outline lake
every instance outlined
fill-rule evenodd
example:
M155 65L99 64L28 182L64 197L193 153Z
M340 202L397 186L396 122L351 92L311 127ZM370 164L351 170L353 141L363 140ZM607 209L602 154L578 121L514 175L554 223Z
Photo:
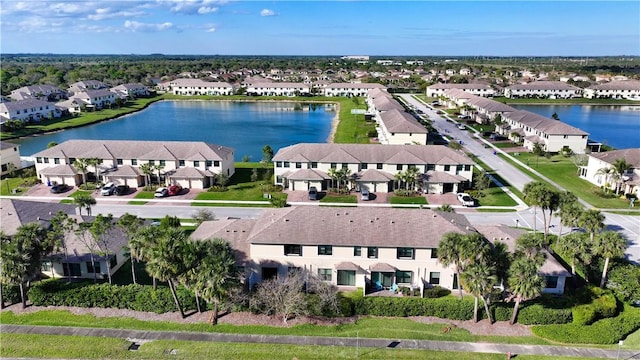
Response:
M605 143L618 149L629 148L640 148L640 106L618 106L584 105L510 105L516 109L526 110L550 118L554 112L557 113L560 120L575 127L582 129L590 134L589 139Z
M160 101L139 112L96 124L23 139L9 140L20 145L21 156L29 156L46 148L51 141L59 143L72 139L183 141L202 141L235 148L235 160L240 162L244 155L248 155L251 161L260 161L262 157L262 147L267 143L276 151L280 148L298 143L311 143L326 142L330 133L332 120L338 114L330 104L304 104L289 102L247 102L225 101Z

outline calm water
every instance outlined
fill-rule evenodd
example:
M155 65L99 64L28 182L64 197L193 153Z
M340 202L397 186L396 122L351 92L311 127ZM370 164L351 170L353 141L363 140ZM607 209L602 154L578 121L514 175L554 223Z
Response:
M251 161L259 161L262 157L262 147L267 143L276 151L280 148L297 143L306 142L313 143L326 142L331 129L331 123L337 112L325 110L324 105L306 106L307 111L293 111L294 103L241 102L221 101L163 101L152 104L145 110L116 119L88 126L21 140L10 140L21 145L20 150L22 156L29 156L46 148L47 144L53 141L60 143L70 139L201 141L227 146L235 149L235 160L240 162L244 155L249 155Z
M557 113L561 121L588 132L591 140L599 141L618 149L629 148L640 148L640 106L602 106L580 105L510 105L515 108L525 110L550 118L554 112Z

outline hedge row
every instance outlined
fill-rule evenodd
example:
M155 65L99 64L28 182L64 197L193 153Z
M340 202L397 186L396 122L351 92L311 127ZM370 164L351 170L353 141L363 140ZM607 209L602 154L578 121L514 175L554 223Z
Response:
M616 316L617 312L617 301L615 297L611 292L607 292L596 298L590 303L575 306L572 311L573 317L573 322L577 325L589 325L593 323L597 320Z
M595 344L615 344L620 340L640 328L640 310L626 305L625 310L616 317L599 320L590 325L580 325L575 323L559 325L533 326L531 331L537 336L554 341L566 343Z
M151 286L134 285L118 286L102 284L70 283L58 280L46 280L33 285L28 294L30 302L37 306L72 306L128 309L138 311L161 313L177 311L172 295L168 287L159 287L154 291ZM178 286L177 293L178 297L184 310L191 310L196 309L195 298L191 292L184 288Z
M354 300L354 304L355 314L360 315L389 316L401 317L414 316L432 316L449 319L460 320L468 320L473 318L473 300L468 298L461 300L452 297L438 298L433 299L408 297L404 298L382 297L365 297Z
M2 288L2 301L3 299L5 305L7 306L21 302L19 287L14 285L4 285L3 283Z
M561 308L552 308L544 304L531 302L531 303L524 302L520 305L516 321L520 324L528 325L566 324L572 322L572 313L571 309ZM513 313L513 303L500 303L492 305L491 309L493 313L493 317L495 321L509 321Z

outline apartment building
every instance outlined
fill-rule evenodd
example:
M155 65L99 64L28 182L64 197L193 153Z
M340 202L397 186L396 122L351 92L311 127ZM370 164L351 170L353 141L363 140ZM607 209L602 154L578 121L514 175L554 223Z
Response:
M29 122L38 121L45 119L53 118L61 116L61 111L55 104L45 101L37 99L27 99L24 100L5 102L0 103L0 124L10 120L16 120Z
M157 86L158 90L177 95L189 96L202 95L220 96L227 95L233 95L235 91L234 87L230 84L226 82L210 82L199 79L185 78L179 78L170 81L161 83Z
M634 100L640 100L640 80L623 80L621 81L613 81L606 83L591 86L585 89L584 90L584 97L592 99L599 98L627 99Z
M610 174L600 171L602 169L613 169L615 162L622 159L631 166L622 176L619 180L622 187L618 190L624 194L634 194L640 198L640 148L633 148L629 149L623 149L589 154L587 165L580 168L580 177L599 187L603 187L608 185L608 189L615 190L617 181L614 174Z
M0 153L1 175L8 174L10 165L8 164L13 164L15 169L19 169L22 167L21 165L19 145L5 141L0 141Z
M485 97L490 97L497 96L497 92L491 85L483 83L472 83L470 84L435 84L427 87L426 94L427 97L438 97L444 94L445 90L455 89L459 89L472 94Z
M561 81L537 81L529 83L512 85L504 88L504 96L508 98L537 98L560 99L567 99L582 96L582 89L576 86L571 85Z

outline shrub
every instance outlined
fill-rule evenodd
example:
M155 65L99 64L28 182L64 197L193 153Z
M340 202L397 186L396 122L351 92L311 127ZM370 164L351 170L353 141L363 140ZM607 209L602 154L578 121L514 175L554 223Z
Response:
M451 290L444 288L440 286L435 286L431 288L429 288L424 290L424 298L439 298L451 294Z
M565 343L596 344L614 344L640 328L640 311L629 306L625 306L624 310L618 316L599 320L590 325L580 325L575 323L559 325L533 326L531 330L537 336L554 341Z
M207 191L210 192L225 192L229 190L226 186L216 185L209 187Z
M624 264L617 264L612 267L608 274L608 278L607 287L613 290L617 297L623 301L630 302L640 300L640 267L636 265L626 263Z
M9 305L15 304L20 302L21 300L19 291L19 287L14 285L8 285L2 284L2 301L4 301L4 304L8 306Z
M540 303L543 301L539 299L539 302L531 301L521 303L518 313L517 319L517 323L525 325L565 324L572 321L572 313L570 308L555 308L549 304ZM497 303L492 305L491 310L493 314L493 318L497 321L509 321L513 313L513 303Z
M33 285L29 292L29 299L35 306L72 306L128 309L136 311L163 313L177 311L175 303L168 287L159 287L155 292L152 286L137 285L133 284L123 286L104 284L94 284L85 282L75 283L68 283L61 280L47 280ZM190 291L182 287L178 287L176 292L184 310L191 310L196 309L195 298Z
M354 300L355 314L360 315L391 316L401 317L412 316L432 316L449 319L460 320L468 320L472 318L473 314L473 300L466 298L463 300L451 297L438 298L434 299L409 297L405 298L381 297L365 297Z
M599 288L591 287L586 289L582 292L577 294L575 297L585 304L577 305L572 309L573 322L578 325L587 325L591 324L597 320L615 316L617 313L617 301L614 295L608 290L603 290Z

